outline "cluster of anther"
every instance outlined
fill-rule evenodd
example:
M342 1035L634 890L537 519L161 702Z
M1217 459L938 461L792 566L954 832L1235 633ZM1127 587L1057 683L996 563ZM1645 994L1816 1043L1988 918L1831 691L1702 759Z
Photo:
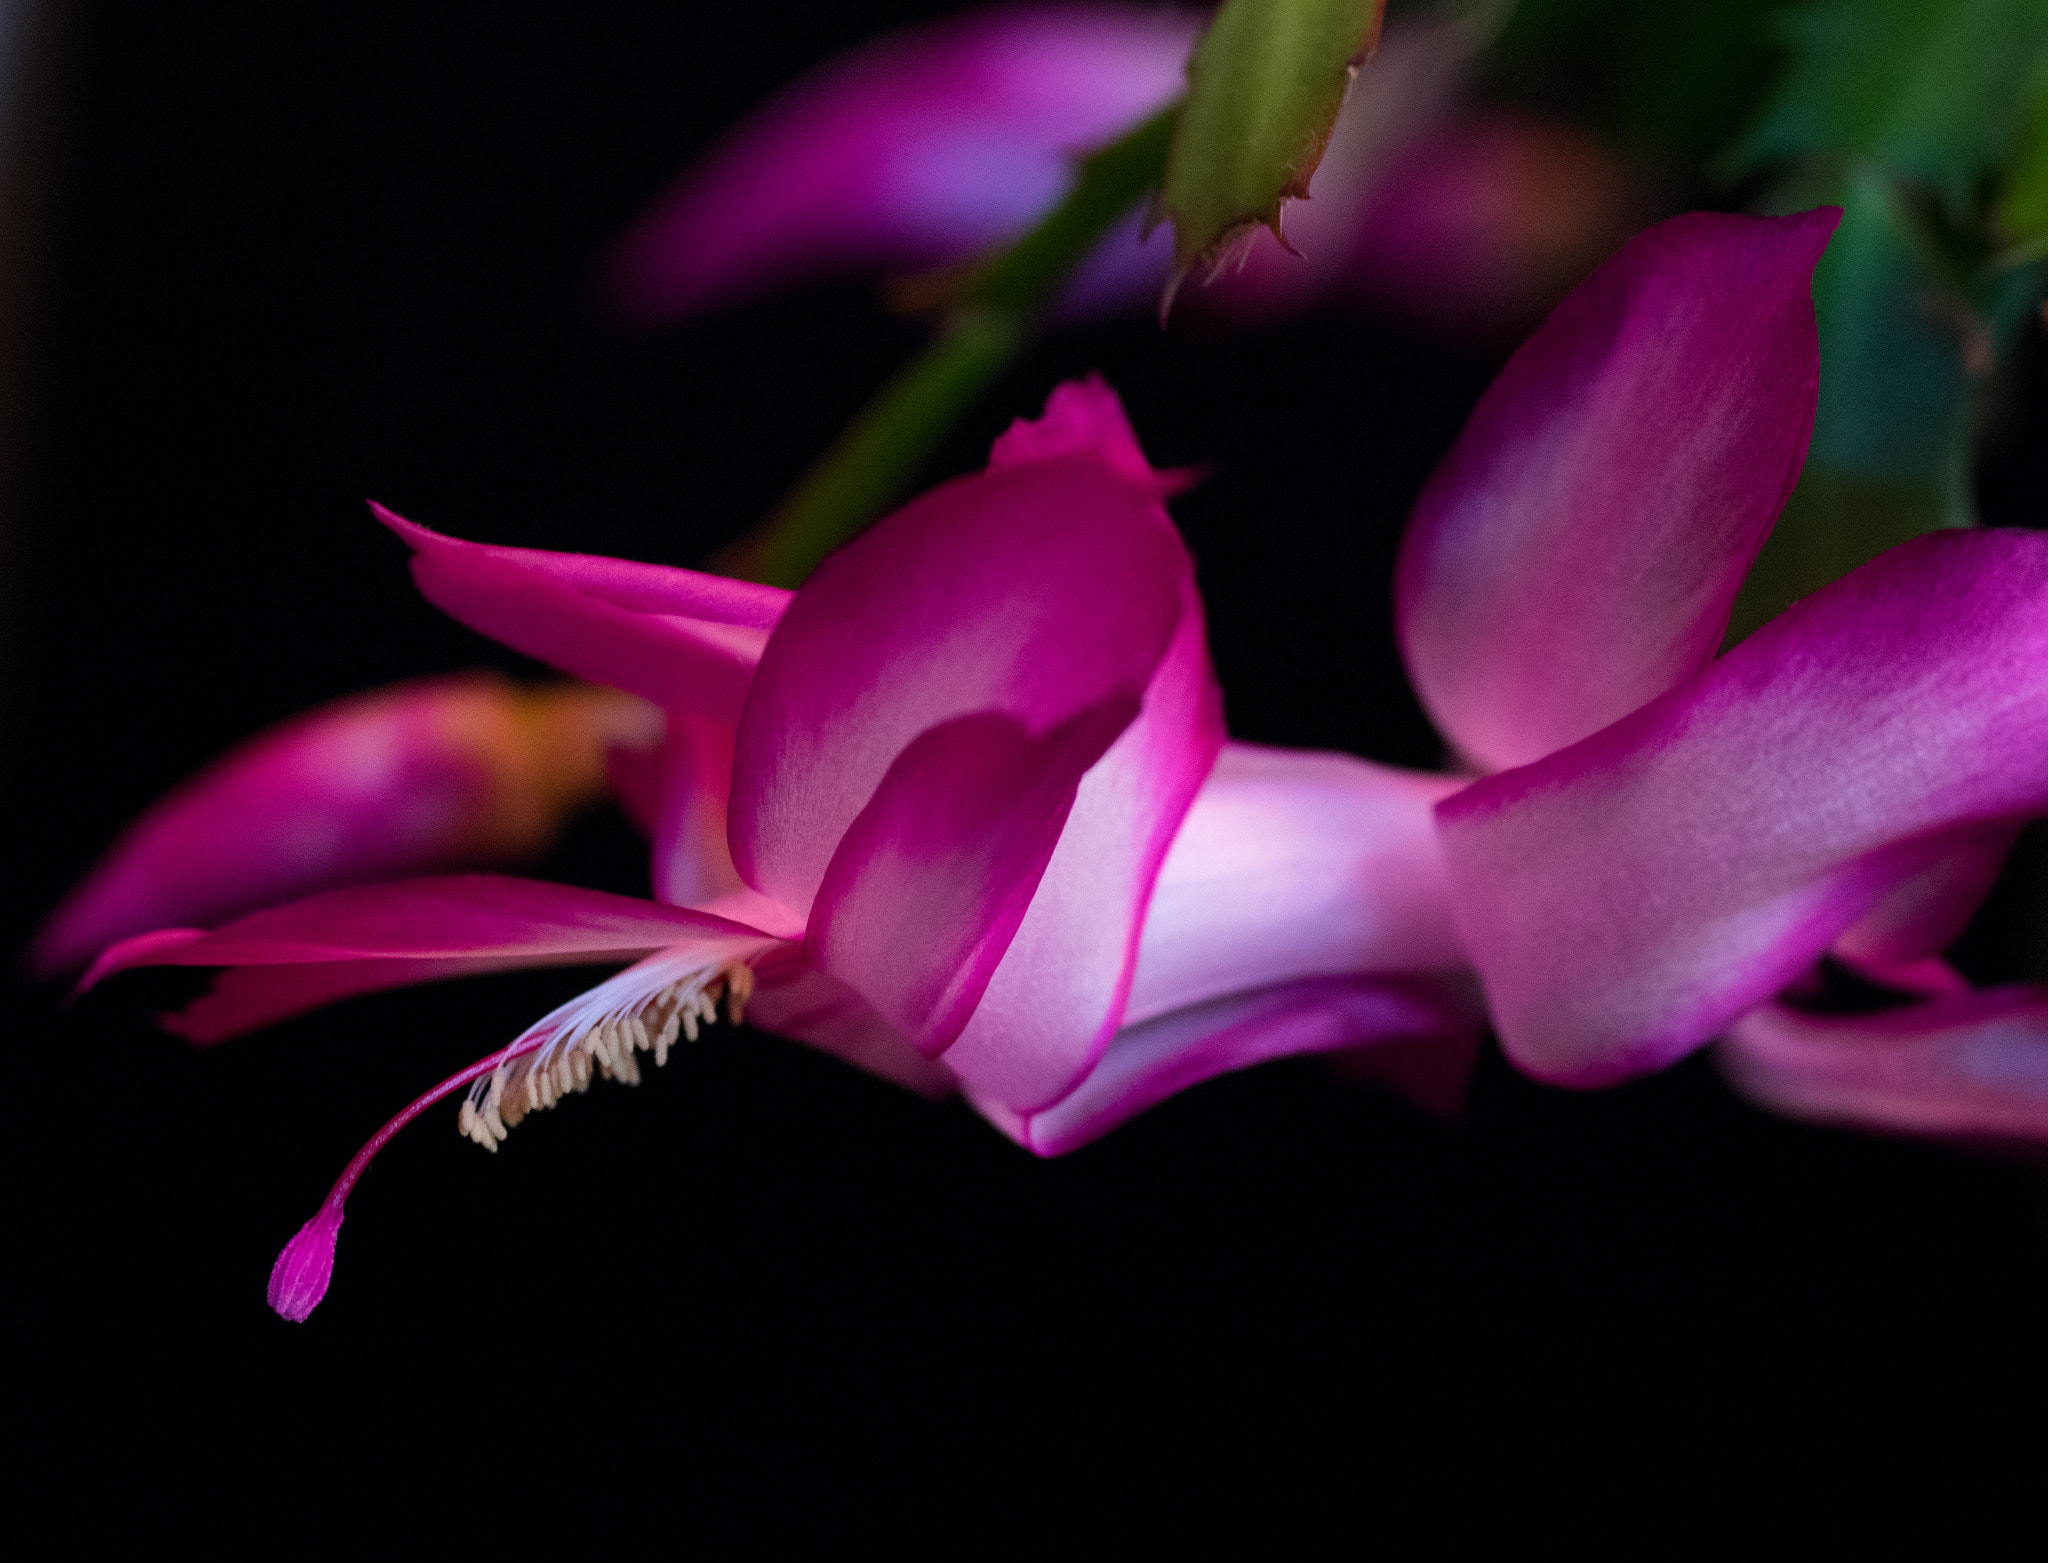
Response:
M649 1050L660 1068L677 1036L694 1043L701 1024L716 1020L721 997L730 1021L738 1025L754 989L753 969L742 962L694 973L624 1006L600 1014L563 1017L560 1024L520 1041L492 1072L473 1083L459 1111L460 1132L491 1151L527 1113L552 1106L572 1092L586 1091L594 1069L605 1077L638 1085L641 1077L636 1053Z

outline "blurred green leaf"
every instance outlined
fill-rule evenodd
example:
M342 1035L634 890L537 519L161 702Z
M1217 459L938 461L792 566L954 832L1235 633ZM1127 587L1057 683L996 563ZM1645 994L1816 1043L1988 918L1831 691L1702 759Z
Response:
M1764 25L1764 18L1784 8L1781 0L1517 0L1489 52L1485 78L1490 92L1542 112L1575 120L1627 146L1659 153L1681 165L1697 165L1724 148L1757 114L1784 50Z
M1779 183L1766 205L1775 211L1839 203L1844 218L1815 275L1814 293L1821 348L1819 398L1812 445L1800 483L1743 590L1730 633L1739 638L1788 604L1914 534L1975 521L1972 460L1980 403L2040 289L2042 267L2012 245L2029 210L2028 165L2048 83L2048 0L1832 0L1784 14L1775 25L1790 49L1790 67L1761 118L1721 165L1731 175L1775 170Z
M1038 313L1112 224L1160 186L1177 105L1146 120L1080 161L1073 189L1031 231L981 264L952 278L946 294L953 306L935 340L885 385L761 526L723 550L714 565L723 572L791 588L801 584L830 550L851 538L900 499L961 416L1013 360L1032 332Z
M2048 71L2048 4L2033 0L1839 0L1787 12L1774 25L1791 52L1792 65L1764 117L1735 150L1735 165L1748 168L1796 156L1824 155L1878 164L1907 179L1928 185L1958 209L1973 201L1983 175L2007 162L2026 129Z
M2031 126L2008 174L1997 210L1997 219L2003 237L2030 257L2048 247L2048 81L2036 86Z
M1282 201L1305 196L1356 68L1377 41L1384 0L1227 0L1189 64L1190 86L1168 160L1160 210L1174 224L1176 278L1201 263L1213 264L1261 223L1283 240Z

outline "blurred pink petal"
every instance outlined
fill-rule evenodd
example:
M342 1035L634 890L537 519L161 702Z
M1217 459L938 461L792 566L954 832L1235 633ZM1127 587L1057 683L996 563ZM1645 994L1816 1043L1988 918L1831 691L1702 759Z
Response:
M1716 653L1738 587L1798 476L1813 421L1818 355L1810 277L1838 215L1831 210L1775 220L1700 213L1670 219L1636 238L1561 304L1494 382L1418 501L1396 573L1397 630L1421 700L1458 751L1482 770L1526 764L1600 729L1696 671Z
M1574 747L1516 771L1481 781L1439 805L1454 911L1510 1056L1537 1077L1590 1086L1666 1065L1784 987L1904 887L1946 873L2013 822L2048 812L2048 533L1978 531L1934 534L1904 544L1789 609L1698 676Z
M30 950L30 965L42 976L74 971L115 941L158 927L215 923L258 906L346 884L448 869L513 863L544 851L569 813L602 795L608 749L645 750L660 738L661 717L642 702L616 691L563 687L524 691L493 675L477 674L407 684L322 706L248 741L165 797L135 822L49 919Z
M1913 967L1937 955L1957 940L1998 877L2020 828L2018 821L1995 821L1976 830L1955 833L1927 868L1903 880L1834 943L1833 955L1876 979L1881 972Z
M1364 200L1346 252L1351 261L1336 285L1339 298L1455 336L1497 338L1524 330L1655 214L1653 194L1640 173L1592 135L1568 125L1515 114L1470 111L1446 117L1395 150Z
M1772 1111L1813 1122L1920 1135L2007 1140L2048 1140L2048 988L2020 987L1958 994L1902 1009L1861 1016L1812 1016L1778 1005L1767 1005L1737 1020L1715 1052L1722 1071L1743 1094Z
M919 267L960 258L1022 231L1065 193L1075 157L1105 143L1185 91L1183 67L1202 20L1194 12L1116 5L1050 5L980 12L892 35L834 60L792 85L722 140L623 237L605 266L606 291L620 317L652 325L750 300L820 275L879 267Z

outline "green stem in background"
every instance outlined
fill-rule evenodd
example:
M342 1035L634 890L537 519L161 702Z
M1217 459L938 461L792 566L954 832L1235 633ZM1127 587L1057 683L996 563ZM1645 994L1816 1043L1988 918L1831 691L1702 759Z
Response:
M898 499L972 404L1018 355L1044 306L1109 228L1161 183L1178 103L1083 160L1075 187L1038 225L971 275L934 341L891 379L757 530L722 552L716 563L729 573L789 588L800 584L830 550L854 536Z

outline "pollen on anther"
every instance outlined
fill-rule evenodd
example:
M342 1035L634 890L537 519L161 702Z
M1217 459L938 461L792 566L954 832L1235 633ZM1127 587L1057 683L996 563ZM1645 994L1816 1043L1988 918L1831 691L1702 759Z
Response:
M636 1085L642 1079L637 1053L651 1052L660 1068L679 1035L694 1043L704 1024L718 1019L721 998L731 1022L738 1024L755 986L753 970L741 961L721 968L703 968L635 1001L599 1009L608 992L604 986L544 1021L511 1047L489 1076L475 1081L459 1112L459 1127L464 1134L492 1150L528 1113L556 1105L567 1093L586 1091L594 1074Z

